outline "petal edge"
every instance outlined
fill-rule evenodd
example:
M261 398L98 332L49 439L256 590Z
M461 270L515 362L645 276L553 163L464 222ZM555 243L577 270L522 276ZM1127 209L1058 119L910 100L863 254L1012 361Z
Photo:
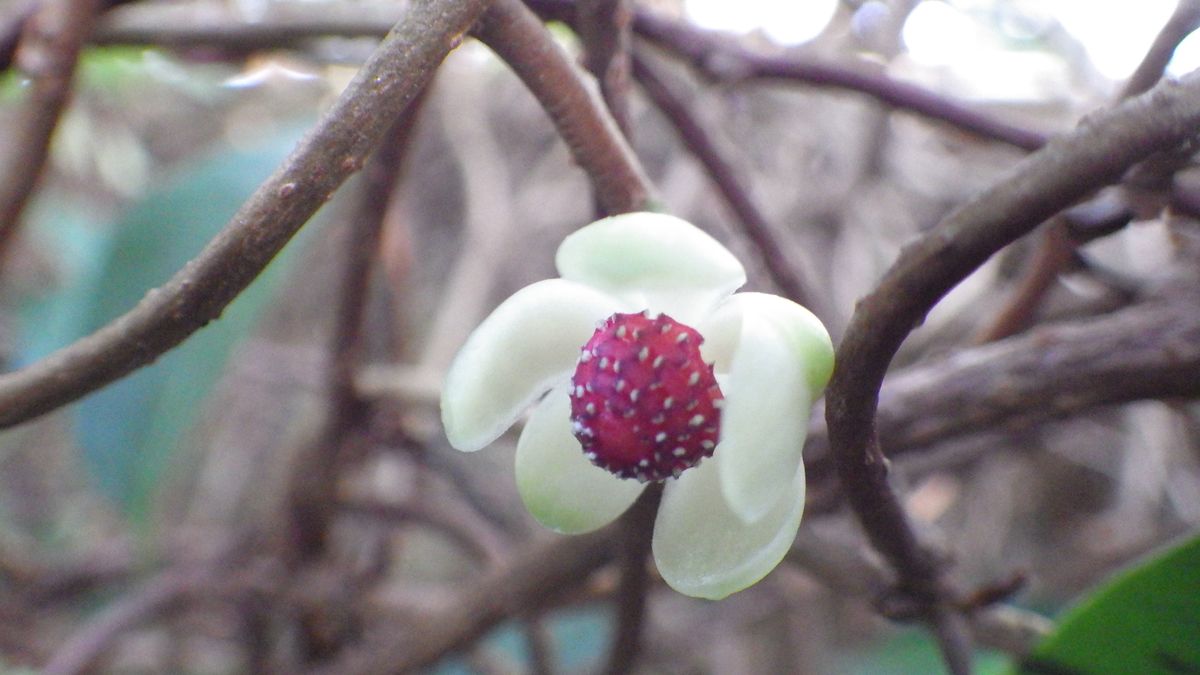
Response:
M806 435L811 400L802 362L795 356L791 344L768 317L761 316L750 307L741 315L741 329L728 372L721 380L726 397L721 419L720 439L713 458L717 465L722 494L728 505L747 525L763 517L786 490L799 464Z
M611 293L632 303L645 302L653 311L664 312L685 323L693 323L707 310L746 282L746 275L741 263L717 240L685 220L663 213L639 212L605 218L582 228L565 238L556 253L556 266L563 278L580 282Z
M536 398L569 374L582 346L592 334L600 321L623 308L620 302L611 296L574 282L553 279L535 283L520 290L500 304L470 335L447 371L441 401L442 419L446 434L452 446L463 451L478 451L498 438Z
M719 470L723 495L733 510L748 524L759 520L786 489L801 458L812 403L824 385L832 368L832 346L825 328L809 310L783 297L759 293L739 293L725 300L706 320L699 329L713 344L705 356L715 361L726 400L722 415L721 439L714 456Z
M570 424L570 404L567 385L554 388L534 411L518 441L516 460L516 480L519 493L526 507L537 521L548 528L564 534L580 534L594 530L614 520L634 502L644 487L635 481L623 480L592 464L585 458L578 442L572 434Z
M657 566L665 581L674 589L688 596L717 600L757 583L778 565L793 543L804 510L805 478L803 465L799 466L790 487L763 518L752 525L746 525L721 500L715 465L704 463L684 473L676 483L668 485L656 522L652 545Z

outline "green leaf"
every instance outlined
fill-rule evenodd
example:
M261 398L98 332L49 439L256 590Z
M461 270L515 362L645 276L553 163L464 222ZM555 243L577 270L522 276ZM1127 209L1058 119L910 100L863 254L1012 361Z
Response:
M1116 675L1200 674L1200 537L1196 537L1121 573L1066 613L1055 632L1046 638L1017 672L1026 675Z

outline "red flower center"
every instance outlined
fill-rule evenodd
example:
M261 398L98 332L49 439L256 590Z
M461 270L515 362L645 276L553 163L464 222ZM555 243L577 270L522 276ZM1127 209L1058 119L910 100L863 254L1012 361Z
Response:
M616 314L607 319L584 346L572 380L571 417L574 433L589 460L622 478L634 478L642 482L662 480L679 474L713 454L719 435L722 395L711 366L703 361L698 347L704 340L696 330L661 314L652 318L645 312L638 314Z

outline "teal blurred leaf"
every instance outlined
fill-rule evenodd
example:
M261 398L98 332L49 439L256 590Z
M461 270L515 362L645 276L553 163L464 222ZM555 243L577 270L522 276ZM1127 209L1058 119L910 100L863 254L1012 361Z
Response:
M550 612L542 617L543 626L550 643L553 662L551 671L565 673L582 673L597 672L604 662L613 636L612 616L609 607L585 607ZM482 642L481 647L502 658L504 662L522 672L530 672L533 668L533 660L525 629L519 623L507 622L494 629ZM428 669L429 675L472 675L476 673L462 657L450 657Z
M1122 573L1095 591L1066 613L1055 632L1046 638L1017 672L1023 675L1175 675L1200 673L1200 536L1151 558Z
M850 675L907 675L917 673L943 673L946 668L935 639L924 628L906 628L895 633L890 637L868 645L842 651L837 655L835 672ZM998 652L986 649L976 649L973 660L973 672L977 675L998 675L1008 670L1009 660Z
M52 236L71 281L60 293L26 306L23 317L27 335L20 361L28 362L93 331L132 308L149 290L159 286L193 257L220 230L259 183L275 169L299 139L303 128L295 127L263 139L255 148L237 149L222 145L186 165L136 204L108 231L87 222L87 216L56 205L37 219L53 221L53 229L39 228L42 236ZM292 242L255 282L215 321L154 363L88 397L75 407L76 431L86 467L98 488L135 520L144 519L159 480L188 435L235 344L249 332L288 267L299 242Z

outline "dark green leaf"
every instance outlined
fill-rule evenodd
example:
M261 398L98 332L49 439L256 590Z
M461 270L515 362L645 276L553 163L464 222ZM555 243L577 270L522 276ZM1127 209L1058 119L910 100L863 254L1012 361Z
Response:
M1089 596L1065 615L1056 631L1044 641L1018 672L1027 675L1171 675L1200 674L1200 538L1195 538L1150 559L1122 573Z

